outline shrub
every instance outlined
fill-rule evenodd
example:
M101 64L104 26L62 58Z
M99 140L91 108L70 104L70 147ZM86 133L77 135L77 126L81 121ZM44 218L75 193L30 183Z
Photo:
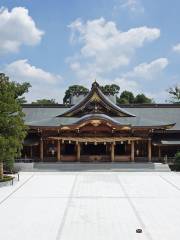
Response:
M2 180L1 178L0 181L0 182L4 182L11 181L14 177L6 175L4 175Z
M175 155L175 163L180 164L180 152L178 151Z
M179 171L180 171L180 152L179 151L175 154L175 158L174 165L172 166L172 170Z

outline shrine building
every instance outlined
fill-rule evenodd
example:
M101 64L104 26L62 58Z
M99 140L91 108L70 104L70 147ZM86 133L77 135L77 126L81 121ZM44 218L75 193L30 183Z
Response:
M27 104L23 105L23 110L25 114L25 122L29 129L28 134L24 142L24 146L22 152L22 159L37 162L132 162L161 162L165 159L174 157L175 153L180 149L180 104L149 104L127 105L117 105L114 96L108 96L104 95L98 83L94 82L89 93L85 96L72 96L71 104L39 105Z

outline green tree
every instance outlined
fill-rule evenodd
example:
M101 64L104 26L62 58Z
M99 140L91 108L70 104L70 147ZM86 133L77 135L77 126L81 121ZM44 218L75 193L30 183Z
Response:
M102 91L105 95L114 95L119 93L120 89L120 87L119 86L115 84L110 84L112 85L108 85L102 86L100 87Z
M148 104L153 103L153 100L147 97L143 94L138 94L135 98L134 103L139 104Z
M31 103L34 104L38 104L45 105L58 104L55 100L56 99L39 99Z
M126 90L122 92L120 96L117 100L118 103L121 104L129 104L134 103L135 99L134 94L132 92L128 91L126 91Z
M180 169L180 151L178 151L175 155L174 168L174 170L179 171Z
M122 104L142 104L153 103L153 100L149 98L143 94L137 94L139 95L135 96L134 95L132 92L128 91L127 91L126 90L122 92L119 98L117 98L117 103Z
M171 100L170 102L173 103L180 103L180 87L177 85L168 89L168 93L170 94Z
M14 85L15 93L15 98L20 102L18 103L23 104L27 102L24 96L23 96L25 92L26 94L31 86L30 83L26 82L22 83L23 84L12 82L13 83L10 83Z
M74 85L70 86L65 92L65 95L63 99L63 103L66 104L70 103L70 100L71 96L75 96L75 95L77 96L82 95L86 95L89 91L88 89L83 86L79 85Z
M26 92L29 85L27 84L20 84L10 81L8 77L1 73L0 76L0 179L4 178L3 177L3 165L5 164L8 168L12 170L13 164L15 158L20 156L21 151L22 147L22 143L26 135L27 131L27 127L25 126L23 118L24 114L21 107L22 95Z

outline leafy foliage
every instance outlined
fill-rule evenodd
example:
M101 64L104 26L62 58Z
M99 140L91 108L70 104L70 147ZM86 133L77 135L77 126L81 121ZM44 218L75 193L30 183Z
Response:
M175 156L175 163L178 163L180 166L180 152L177 152Z
M123 91L120 96L121 97L117 98L117 103L122 104L144 104L153 103L153 100L147 97L143 94L138 94L137 96L133 96L135 95L131 92L129 91Z
M120 87L119 86L115 84L110 84L112 85L108 85L102 86L100 87L102 91L105 95L114 95L119 93L120 89Z
M37 104L46 105L53 104L57 104L59 103L54 100L56 99L41 99L37 100L31 103L33 104Z
M134 103L135 99L135 98L132 92L128 91L123 91L117 101L119 104L125 104Z
M83 86L79 85L74 85L70 86L65 92L65 95L63 99L63 103L66 104L70 103L70 100L71 96L75 96L75 95L77 96L82 95L86 95L89 91L88 89Z
M171 100L170 102L173 103L180 103L180 87L177 85L168 89L168 93L170 94Z
M142 104L140 103L144 104L148 104L153 103L153 100L147 97L143 94L138 94L135 98L135 99L134 103L138 104Z
M1 73L0 76L0 161L1 165L0 178L2 178L2 172L3 162L8 168L12 168L15 158L20 156L22 147L22 143L26 135L27 128L24 124L23 118L24 116L21 105L22 99L22 95L28 90L29 84L19 84L14 82L10 82L8 77Z
M22 96L23 94L28 92L29 88L31 87L30 83L26 82L25 82L21 84L12 82L13 83L10 83L14 85L15 93L15 97L19 102L21 104L28 102L26 101L24 96Z

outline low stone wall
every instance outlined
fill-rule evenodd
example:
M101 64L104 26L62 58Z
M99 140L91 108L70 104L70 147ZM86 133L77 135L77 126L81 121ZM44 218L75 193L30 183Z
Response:
M34 169L34 163L23 163L19 162L21 163L15 163L14 168L16 169L14 170L21 171L33 171Z
M0 187L2 187L12 185L12 181L10 180L11 181L1 182L0 183Z
M164 172L170 171L168 164L156 163L131 163L133 162L121 163L116 162L102 163L66 163L62 162L52 163L46 163L42 162L40 163L15 163L15 170L22 171L32 172L35 171L153 171L151 172L158 171L166 171Z

